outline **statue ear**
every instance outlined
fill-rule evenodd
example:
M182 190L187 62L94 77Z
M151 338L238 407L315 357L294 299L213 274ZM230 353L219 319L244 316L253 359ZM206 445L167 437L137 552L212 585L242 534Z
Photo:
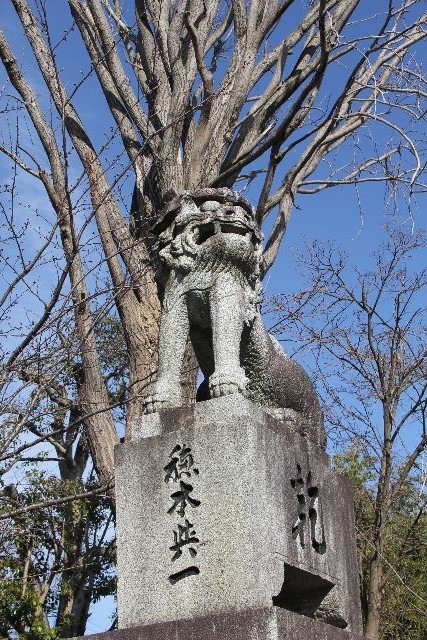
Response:
M158 242L160 248L164 247L169 244L172 240L173 238L173 234L175 226L175 222L172 222L159 236Z
M198 213L199 210L195 202L192 198L190 194L184 192L181 199L181 206L180 215L186 216L193 213Z

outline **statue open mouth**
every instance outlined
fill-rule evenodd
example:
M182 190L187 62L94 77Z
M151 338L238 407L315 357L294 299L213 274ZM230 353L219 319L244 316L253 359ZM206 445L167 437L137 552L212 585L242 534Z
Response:
M250 235L251 241L255 244L256 239L253 236L253 231L243 224L234 221L232 222L222 222L216 225L212 222L201 225L194 229L194 242L199 246L218 233L226 234L230 234L242 236L244 237Z
M250 230L244 226L237 223L222 223L220 226L221 232L224 233L232 234L236 234L244 236L251 232L250 231Z
M197 245L203 244L204 242L215 234L215 227L212 221L208 223L195 228L194 231L194 240Z

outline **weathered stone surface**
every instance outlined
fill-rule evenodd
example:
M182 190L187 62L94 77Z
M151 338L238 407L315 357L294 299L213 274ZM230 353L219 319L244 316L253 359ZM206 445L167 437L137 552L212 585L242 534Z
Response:
M357 635L361 631L351 487L348 481L331 472L328 457L318 446L292 429L292 423L282 423L237 394L200 403L194 407L169 410L141 418L134 430L136 440L116 447L116 464L119 627L159 623L220 613L242 612L246 609L274 607L274 620L280 620L286 635L286 621L297 619L287 611L279 615L276 611L288 609L329 622L318 629L343 627ZM316 638L349 638L336 629ZM309 625L308 618L299 616L300 625Z
M206 616L198 618L186 619L146 626L139 626L90 636L90 640L243 640L366 640L360 635L342 630L312 619L274 607L258 609L251 609L244 611L233 611L223 614Z
M287 356L265 329L258 309L262 288L259 277L262 248L262 235L256 220L255 212L243 196L224 188L185 193L169 209L154 230L159 236L158 251L161 264L160 287L162 293L162 310L159 343L159 360L158 377L153 393L145 399L145 412L150 413L166 408L181 407L181 370L186 342L189 334L199 364L205 378L198 394L199 400L242 393L259 406L276 415L297 421L319 445L325 446L323 417L313 385L300 365Z

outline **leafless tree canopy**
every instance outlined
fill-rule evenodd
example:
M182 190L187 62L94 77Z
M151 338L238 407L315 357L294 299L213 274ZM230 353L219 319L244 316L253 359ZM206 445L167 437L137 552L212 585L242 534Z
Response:
M41 0L10 0L26 43L24 65L20 60L21 50L5 30L0 33L0 52L7 80L2 89L5 122L0 149L13 165L12 180L6 185L5 224L13 247L5 258L6 290L2 300L7 317L24 294L35 296L36 317L25 330L26 320L5 351L4 381L24 382L31 390L4 446L6 452L27 422L39 394L54 393L55 371L34 363L48 342L79 362L75 369L79 424L84 424L96 468L103 484L109 484L113 469L112 449L117 437L108 390L101 368L94 330L101 313L94 297L118 312L124 332L129 369L128 422L141 412L141 400L155 377L159 304L153 274L151 225L167 200L183 191L209 186L245 187L252 182L260 222L273 217L264 252L263 273L273 265L298 193L312 193L339 184L384 181L393 194L399 184L410 195L423 188L423 151L419 126L424 117L426 88L417 48L426 36L426 15L421 1L399 0L384 3L375 14L360 0L306 2L302 0L152 1L68 0L59 12L63 23L58 30L58 9ZM50 203L37 242L26 247L28 227L17 225L18 181L24 178L42 186ZM83 44L87 62L79 81L72 85L73 48ZM96 119L98 101L103 100L111 113L110 129ZM45 288L31 284L47 263L55 266ZM93 95L90 112L79 116L78 105L86 89ZM61 323L66 316L71 330L65 335ZM66 346L71 336L76 348ZM30 46L33 58L27 66Z

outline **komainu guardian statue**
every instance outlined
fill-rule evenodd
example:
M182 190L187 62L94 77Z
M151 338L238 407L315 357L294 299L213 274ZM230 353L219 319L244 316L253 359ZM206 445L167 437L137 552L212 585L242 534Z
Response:
M166 408L181 406L181 370L186 342L189 334L200 367L205 378L196 395L199 400L240 393L278 418L289 421L323 447L325 442L322 414L314 387L303 369L283 352L279 344L265 329L259 311L259 305L262 288L259 277L262 246L262 236L252 207L242 195L224 188L185 193L171 203L153 230L158 237L158 252L161 265L159 277L162 305L159 345L159 361L158 378L153 392L145 401L145 412L150 413Z

